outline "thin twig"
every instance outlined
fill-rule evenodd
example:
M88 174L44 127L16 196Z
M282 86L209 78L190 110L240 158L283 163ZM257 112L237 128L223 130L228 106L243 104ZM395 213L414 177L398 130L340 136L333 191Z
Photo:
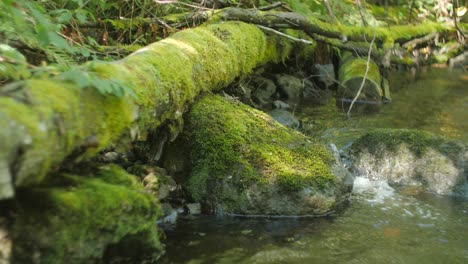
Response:
M409 8L408 21L409 24L413 23L412 22L413 9L415 4L415 0L412 0L411 4Z
M361 85L348 110L347 115L348 119L350 117L350 113L355 102L359 96L362 91L363 88L366 81L369 70L370 63L372 51L372 47L375 40L376 34L375 30L374 33L374 35L372 40L370 44L367 61L366 65L366 69Z
M162 4L179 4L190 7L205 10L211 10L211 8L207 8L202 6L190 4L182 2L181 2L174 0L154 0L155 3Z
M402 47L408 49L414 49L417 45L425 43L430 41L438 37L440 33L436 32L425 36L421 38L417 38L409 41L403 44Z
M292 36L285 34L279 31L275 30L274 29L259 25L255 25L258 27L267 31L274 32L274 33L287 38L295 41L304 43L310 45L314 44L313 42L308 40L296 38Z
M331 22L331 23L335 24L336 22L335 17L328 0L323 0L324 3L329 15Z
M276 2L268 6L259 7L258 10L262 11L266 11L274 9L282 6L286 4L282 2Z
M367 21L365 19L363 10L362 5L360 0L356 0L356 4L357 4L360 15L364 26L367 27L368 25Z

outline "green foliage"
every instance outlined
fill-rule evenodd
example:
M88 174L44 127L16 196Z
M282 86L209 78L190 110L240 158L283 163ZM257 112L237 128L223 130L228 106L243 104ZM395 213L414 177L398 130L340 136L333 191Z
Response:
M119 97L123 97L126 93L136 99L136 95L133 91L132 88L117 79L112 77L105 79L99 76L97 73L84 69L77 68L75 67L61 73L58 78L62 80L67 81L74 83L77 87L81 89L88 88L93 88L97 90L100 94L105 95L111 95Z
M4 83L32 77L36 75L42 76L49 71L49 75L68 68L69 66L78 64L78 58L85 58L90 56L88 49L81 46L72 46L64 37L60 31L62 26L53 22L52 18L48 15L44 7L35 1L28 1L20 0L18 1L0 1L0 8L0 42L2 46L0 53L0 83ZM54 62L58 64L50 64Z
M24 55L22 54L16 49L6 44L0 44L0 84L2 83L2 79L21 79L30 77L31 74L27 67L29 66Z
M0 84L31 78L40 78L58 75L59 79L75 83L80 88L92 87L104 95L114 95L120 98L126 94L135 96L131 88L112 77L103 78L94 72L82 68L70 67L76 65L83 59L89 58L91 54L90 50L82 45L73 45L69 43L70 39L65 39L61 32L63 28L63 23L79 24L96 19L90 10L84 8L86 3L82 1L67 1L63 4L55 1L4 1L0 2L1 11L0 16ZM102 10L110 8L106 1L93 1ZM87 36L86 41L95 46L99 46L94 38ZM33 53L26 53L27 49L32 49ZM66 7L75 9L65 9ZM53 9L52 11L45 8Z

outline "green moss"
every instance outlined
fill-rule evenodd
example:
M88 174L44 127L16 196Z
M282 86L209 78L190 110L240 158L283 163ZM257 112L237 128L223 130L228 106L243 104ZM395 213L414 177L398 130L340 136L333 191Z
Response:
M384 147L388 150L393 152L398 151L401 145L405 145L413 153L418 157L420 157L430 148L434 149L443 154L454 161L458 160L458 155L461 151L462 146L454 141L432 133L418 130L407 130L385 129L383 130L378 130L364 135L354 142L352 146L352 153L358 153L364 149L368 149L370 153L374 153L378 155L380 152L380 148Z
M1 98L2 104L2 110L13 123L25 130L21 137L24 152L16 179L16 185L28 185L37 183L43 180L51 165L56 164L78 147L86 144L87 136L96 135L98 146L87 149L87 155L93 155L111 142L116 140L130 122L131 116L131 110L126 100L111 96L105 97L92 90L85 90L74 89L74 85L51 80L30 80L21 84L22 89L26 89L25 103L9 98ZM32 173L35 177L29 177Z
M332 24L324 22L309 15L307 18L311 24L315 25L325 32L330 33L338 33L348 38L348 40L369 42L375 35L376 42L381 42L385 48L391 48L395 42L402 43L418 37L421 37L436 32L442 33L455 30L447 25L431 22L426 22L416 25L401 25L385 27L369 27L353 26L338 24Z
M150 234L142 243L152 247L155 255L161 254L161 250L155 222L159 214L159 207L154 198L145 193L141 184L137 182L133 176L115 166L102 167L96 175L88 176L79 176L67 174L60 176L61 181L59 185L48 187L38 187L21 191L18 195L19 203L18 214L14 229L14 240L16 241L13 254L15 262L22 263L38 262L43 263L89 263L99 260L103 255L107 245L118 242L126 236L133 235L144 232Z
M370 63L367 63L367 58L358 58L360 57L353 58L353 55L349 53L345 53L342 60L344 62L340 65L339 72L339 80L342 85L338 88L338 95L343 97L354 98L360 89L367 69L366 81L360 94L360 99L375 100L380 100L383 95L380 85L381 79L379 68L376 63L371 60Z
M222 193L211 194L213 186L227 180L235 184L239 193L253 184L265 186L277 185L287 190L300 190L309 186L321 188L334 179L329 166L335 161L332 156L323 145L308 138L279 124L266 114L234 101L228 101L219 96L207 95L195 104L189 113L189 128L192 133L193 146L192 155L194 166L188 187L193 196L197 200L209 199L212 194L221 197Z

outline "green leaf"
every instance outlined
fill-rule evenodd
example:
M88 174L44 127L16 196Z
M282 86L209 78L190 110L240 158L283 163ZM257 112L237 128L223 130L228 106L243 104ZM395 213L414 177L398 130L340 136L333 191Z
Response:
M48 36L51 44L60 49L67 50L65 51L71 52L72 50L71 46L70 46L66 40L55 32L49 32Z
M84 48L80 48L80 52L82 56L86 58L90 56L90 53L88 49Z
M16 63L26 64L27 63L26 59L24 55L14 48L6 44L0 44L0 54L1 56L10 60L12 60Z
M81 12L77 12L75 15L76 18L79 22L81 24L85 23L87 21L87 17L85 13Z
M66 81L70 81L78 85L78 87L83 88L90 86L91 84L89 76L85 73L77 69L71 69L73 70L66 71L60 74L59 78Z
M37 37L40 45L44 47L50 44L50 40L49 35L50 32L46 29L44 27L38 26L37 29Z
M65 24L69 22L72 18L73 17L72 13L68 10L63 10L65 11L61 13L61 15L57 18L57 22L60 23Z
M95 47L99 47L99 44L93 37L87 36L87 40L90 45Z

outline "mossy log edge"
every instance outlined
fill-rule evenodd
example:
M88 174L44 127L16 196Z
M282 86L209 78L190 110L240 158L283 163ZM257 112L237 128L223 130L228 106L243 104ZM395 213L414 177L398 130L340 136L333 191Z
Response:
M376 63L371 60L367 61L367 58L358 57L354 57L350 52L343 55L341 64L339 70L339 79L340 85L337 92L337 100L349 103L353 100L362 86L362 91L357 99L360 101L372 103L380 103L383 96L382 86L381 88L382 78L379 69ZM366 67L369 68L366 76Z
M386 27L365 27L338 25L325 22L311 15L305 16L299 13L291 12L273 12L275 11L264 12L256 10L248 10L237 8L227 8L220 12L221 18L228 21L240 21L257 24L275 29L292 29L301 30L314 40L320 42L337 47L342 50L350 51L358 55L364 55L368 53L369 47L368 42L375 37L376 48L370 53L373 59L387 67L391 64L415 65L416 63L409 55L408 50L401 49L400 46L419 38L435 34L443 34L456 33L457 29L452 24L443 24L431 22L427 22L416 25L401 25ZM459 45L453 54L449 54L445 61L461 53L464 45ZM418 65L434 63L433 59L426 62L422 61L418 62ZM389 51L393 49L398 50L399 56L394 56ZM466 24L462 24L458 25L465 30ZM434 62L442 62L440 59Z
M122 97L100 95L95 88L80 89L76 84L57 79L35 79L0 87L0 169L1 199L12 197L14 186L29 186L42 182L49 171L57 166L65 159L72 156L79 159L92 156L113 142L122 138L127 139L144 138L147 131L153 130L163 123L178 123L181 118L185 105L190 102L201 92L223 88L237 77L250 72L257 66L273 61L278 62L285 59L291 50L290 44L282 42L277 35L269 36L254 25L238 22L219 22L179 32L168 38L140 49L122 60L111 62L90 62L80 67L104 79L112 78L132 88L136 98L127 95Z

